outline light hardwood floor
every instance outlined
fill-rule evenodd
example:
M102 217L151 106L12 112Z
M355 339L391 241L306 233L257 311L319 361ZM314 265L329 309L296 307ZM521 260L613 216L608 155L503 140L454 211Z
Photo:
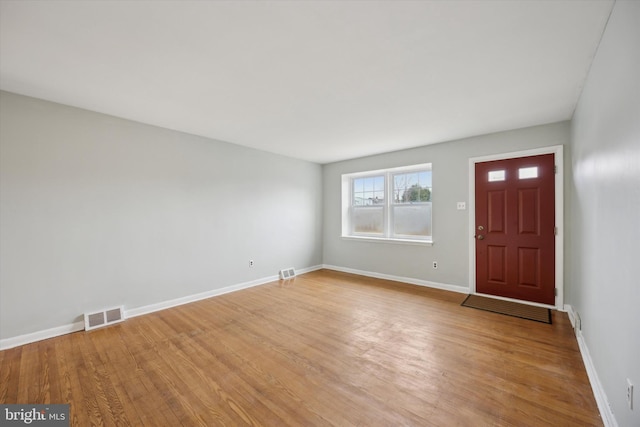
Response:
M572 426L602 425L571 326L565 313L553 312L553 326L459 306L466 295L323 270L131 319L103 329L75 333L0 352L0 402L5 403L71 403L72 425L134 425L167 426L183 425L346 426Z

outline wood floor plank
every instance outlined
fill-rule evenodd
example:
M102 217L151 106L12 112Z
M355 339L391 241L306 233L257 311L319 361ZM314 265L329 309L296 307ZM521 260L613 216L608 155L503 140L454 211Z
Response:
M510 426L602 426L599 414L571 326L565 313L553 312L553 325L549 325L462 307L462 294L323 270L127 320L104 329L76 333L0 352L0 403L71 403L71 425L116 425L381 426L394 425L427 426L475 425Z

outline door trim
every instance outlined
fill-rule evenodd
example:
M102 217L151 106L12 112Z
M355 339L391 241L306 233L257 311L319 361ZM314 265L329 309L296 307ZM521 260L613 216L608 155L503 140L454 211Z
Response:
M469 248L469 285L470 293L476 294L476 266L475 261L476 257L475 242L475 163L547 154L554 154L554 162L557 169L555 176L555 222L557 230L555 238L555 281L557 292L554 306L547 305L525 301L517 301L525 304L551 307L561 311L564 310L564 194L564 172L563 145L552 146L514 152L500 153L478 157L469 158L469 170L468 174L469 180L468 198L469 202L469 234L468 238ZM498 297L498 299L512 300L511 299Z

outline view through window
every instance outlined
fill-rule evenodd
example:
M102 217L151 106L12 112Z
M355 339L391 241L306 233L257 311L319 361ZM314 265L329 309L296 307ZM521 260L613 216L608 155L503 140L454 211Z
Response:
M430 241L432 236L432 178L431 163L399 168L343 175L343 236L354 237L401 240Z

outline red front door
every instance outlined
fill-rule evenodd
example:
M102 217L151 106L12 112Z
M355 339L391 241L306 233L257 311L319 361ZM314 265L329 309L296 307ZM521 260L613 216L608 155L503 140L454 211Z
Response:
M477 163L475 173L475 190L476 210L475 214L476 254L476 292L547 304L555 304L555 187L554 154L542 155Z

